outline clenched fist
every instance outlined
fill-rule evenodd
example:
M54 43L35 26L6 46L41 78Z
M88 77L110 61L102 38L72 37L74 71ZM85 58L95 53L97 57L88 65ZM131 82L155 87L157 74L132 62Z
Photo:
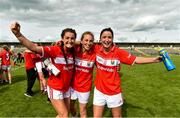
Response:
M17 22L15 22L11 24L10 28L13 33L16 37L19 37L21 35L20 30L20 24Z

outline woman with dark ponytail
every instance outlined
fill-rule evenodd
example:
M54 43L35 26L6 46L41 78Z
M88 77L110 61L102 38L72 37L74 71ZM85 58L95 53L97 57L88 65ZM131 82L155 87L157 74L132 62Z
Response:
M49 65L53 67L52 69L52 73L48 79L47 86L47 90L49 99L50 99L53 106L57 113L57 117L68 117L68 113L70 105L70 84L71 80L73 77L75 68L74 65L75 61L74 50L73 48L76 37L76 31L70 28L67 28L62 31L61 37L61 41L63 42L62 46L54 45L56 46L38 46L33 43L20 33L20 25L16 22L11 25L11 30L20 42L22 44L29 49L34 52L42 55L43 57L50 58L52 62L53 63ZM56 74L53 74L54 71L58 71ZM57 69L53 70L53 68Z
M95 118L103 117L103 112L106 104L108 106L107 107L111 109L113 118L114 117L122 117L121 110L121 108L123 104L122 92L120 75L119 74L119 69L122 63L123 64L129 65L138 64L143 64L156 63L161 61L161 57L138 57L134 55L131 54L125 50L120 48L120 47L115 46L113 42L114 36L113 30L110 28L106 28L101 31L100 36L100 45L96 45L95 51L96 53L96 72L95 85L93 103L93 113Z

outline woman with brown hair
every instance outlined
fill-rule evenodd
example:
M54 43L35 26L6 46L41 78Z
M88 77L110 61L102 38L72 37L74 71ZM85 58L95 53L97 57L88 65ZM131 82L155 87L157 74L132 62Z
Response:
M87 111L86 109L92 85L93 73L93 69L95 61L95 55L93 43L94 43L94 36L92 32L87 31L83 33L81 37L80 45L76 45L75 48L76 55L75 58L76 70L74 78L72 83L71 96L71 108L70 106L71 114L73 115L77 115L74 106L75 100L78 100L79 104L80 112L80 116L83 117L87 117Z
M2 63L1 67L3 72L3 75L2 84L4 79L5 82L9 82L10 85L12 81L11 79L12 79L10 70L11 68L10 57L12 54L8 46L6 44L5 46L4 44L3 49L0 53L0 58L2 58L1 62L2 61L1 65Z
M47 88L48 96L50 99L53 106L57 113L57 117L68 117L68 113L70 105L70 84L74 70L75 57L74 54L74 44L76 37L76 33L74 29L68 28L64 29L61 34L61 39L63 43L62 46L38 46L33 43L20 33L20 25L16 22L11 25L11 30L20 42L22 44L29 49L34 52L39 54L43 57L50 58L52 62L50 65L52 70L51 69L52 74L49 77L47 83ZM55 67L55 72L54 70Z

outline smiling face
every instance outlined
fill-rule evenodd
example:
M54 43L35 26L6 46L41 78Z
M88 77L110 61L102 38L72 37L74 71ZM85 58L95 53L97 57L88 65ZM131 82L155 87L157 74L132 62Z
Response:
M113 43L113 36L111 32L109 31L106 31L102 32L100 39L100 41L103 46L106 50L111 48L111 47Z
M67 28L62 31L61 36L63 44L64 50L67 50L73 47L75 42L76 36L76 31L75 30L70 28Z
M64 42L64 47L67 48L72 48L74 46L75 40L75 34L71 32L66 32L62 38L63 44Z
M81 42L82 46L85 51L89 51L93 45L94 39L94 35L90 32L86 32L84 33L83 34L81 40Z

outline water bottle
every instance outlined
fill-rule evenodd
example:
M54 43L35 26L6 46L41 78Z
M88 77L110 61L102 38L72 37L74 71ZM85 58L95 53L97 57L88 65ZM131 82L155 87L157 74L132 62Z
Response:
M174 70L176 68L172 61L171 60L169 56L167 51L163 48L160 48L159 51L160 56L162 56L162 59L165 66L168 71Z

